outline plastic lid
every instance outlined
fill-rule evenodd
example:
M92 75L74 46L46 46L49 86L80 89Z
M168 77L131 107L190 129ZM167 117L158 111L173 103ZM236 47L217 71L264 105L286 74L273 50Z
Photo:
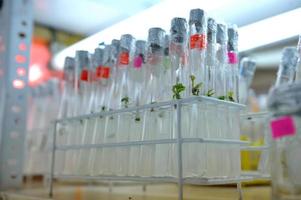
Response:
M182 18L173 18L171 22L171 28L170 33L172 41L173 42L177 43L181 43L185 42L187 33L187 24L186 19Z
M148 32L148 41L149 45L154 46L163 47L164 45L165 31L161 28L156 27L154 28L150 28Z
M268 106L269 110L273 111L275 115L281 115L294 114L301 115L301 82L295 82L297 83L287 84L283 84L277 87L272 88L269 94L268 99Z
M207 34L208 42L215 43L216 41L217 28L217 24L216 22L213 18L209 18L207 23L208 25L207 30Z
M237 51L238 47L238 33L237 26L235 25L231 26L233 27L228 28L228 51Z
M123 50L132 51L135 43L135 38L130 34L125 34L121 36L120 42L120 46Z
M227 28L225 24L217 24L217 43L222 44L226 44L228 39Z

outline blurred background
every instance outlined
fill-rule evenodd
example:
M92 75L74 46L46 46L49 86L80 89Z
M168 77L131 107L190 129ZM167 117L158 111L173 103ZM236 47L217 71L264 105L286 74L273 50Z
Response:
M81 49L92 52L100 44L109 44L113 38L119 39L121 34L129 33L138 39L146 39L148 28L157 26L169 31L170 22L173 17L184 17L188 20L189 10L193 8L201 8L208 12L209 16L213 17L221 22L230 22L237 25L239 29L239 58L248 57L256 61L256 72L251 85L252 93L250 111L257 112L266 110L266 99L268 91L275 82L282 49L288 46L296 46L298 42L298 36L301 32L300 22L301 18L301 0L186 0L64 0L32 0L33 10L33 27L30 51L29 74L29 92L26 135L26 156L24 170L28 177L47 173L49 169L49 141L50 122L57 118L61 95L64 60L66 56L75 56L75 50ZM22 49L23 45L18 47Z

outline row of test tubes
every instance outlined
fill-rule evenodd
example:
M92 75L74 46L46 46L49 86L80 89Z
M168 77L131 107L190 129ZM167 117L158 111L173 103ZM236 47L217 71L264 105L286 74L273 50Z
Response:
M206 96L224 101L238 102L239 97L238 80L239 71L237 50L238 36L236 25L229 26L217 23L213 18L208 17L206 12L201 9L191 9L188 24L185 18L172 18L169 35L159 27L149 28L147 41L137 40L130 34L123 34L119 40L114 39L111 44L98 47L93 54L83 51L77 51L75 58L67 57L65 61L64 74L64 92L61 103L59 118L71 117L85 114L98 113L194 96ZM154 145L108 148L71 150L58 152L56 172L66 174L99 175L136 176L177 176L177 161L176 146L172 144L158 144ZM176 138L176 109L172 107L151 109L102 117L92 117L58 124L57 145L79 145L151 140ZM182 138L188 138L239 139L239 109L223 104L208 102L186 104L182 108ZM238 177L240 173L240 155L239 144L183 144L183 171L185 177Z

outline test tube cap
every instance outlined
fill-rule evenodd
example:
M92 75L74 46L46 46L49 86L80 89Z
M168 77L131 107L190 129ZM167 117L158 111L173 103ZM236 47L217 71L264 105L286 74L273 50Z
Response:
M155 28L150 28L148 32L148 43L162 47L164 46L165 31L161 28L157 27L153 27Z

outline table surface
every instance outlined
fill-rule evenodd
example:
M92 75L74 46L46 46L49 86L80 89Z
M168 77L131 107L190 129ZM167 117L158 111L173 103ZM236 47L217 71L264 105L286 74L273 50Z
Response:
M101 185L89 184L91 185L73 184L55 184L54 193L54 199L59 200L67 200L71 199L76 200L96 200L94 199L114 200L177 200L177 185L173 184L157 184L147 185L144 192L142 185L115 185L110 193L108 185ZM238 193L235 186L195 186L189 185L184 187L184 200L238 200ZM7 192L8 199L15 200L21 200L47 199L47 187L36 186L29 186L19 191L13 191ZM266 200L270 199L270 186L243 186L242 191L244 200ZM37 198L30 198L35 197Z

